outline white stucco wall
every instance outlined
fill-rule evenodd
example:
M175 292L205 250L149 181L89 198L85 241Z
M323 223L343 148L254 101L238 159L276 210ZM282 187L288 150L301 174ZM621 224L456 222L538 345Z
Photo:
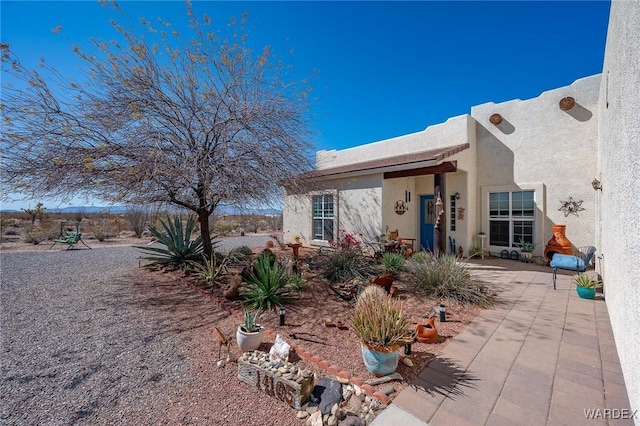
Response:
M571 85L542 93L539 97L523 101L515 100L498 104L489 103L473 107L470 115L476 120L477 156L477 204L485 207L476 210L479 227L487 233L489 221L487 208L489 192L525 189L535 189L537 207L535 227L536 255L542 255L547 241L552 237L551 224L567 224L567 236L575 246L593 245L595 241L595 195L590 183L596 172L598 113L598 98L600 75L578 79ZM582 203L584 210L566 217L559 209L563 202L571 198ZM559 101L566 96L574 97L576 104L573 109L565 112L559 108ZM500 114L504 120L498 127L490 123L489 118L494 113ZM498 246L491 251L500 251Z
M467 115L449 118L445 123L429 126L424 131L385 140L338 151L334 150L327 151L323 150L316 152L316 165L318 170L372 160L424 151L467 142Z
M604 285L605 297L632 410L640 410L640 370L638 364L640 357L640 248L638 241L640 233L640 110L640 4L636 1L612 1L600 96L600 140L598 160L598 176L603 186L600 199L601 225L598 245Z

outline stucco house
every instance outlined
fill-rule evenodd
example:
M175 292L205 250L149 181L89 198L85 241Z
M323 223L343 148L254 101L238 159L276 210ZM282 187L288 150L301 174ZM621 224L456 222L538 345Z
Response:
M303 237L305 244L321 246L336 238L340 230L362 235L363 240L371 241L387 231L398 229L400 237L415 239L417 248L449 252L454 244L467 255L470 248L481 245L495 255L505 250L518 252L520 239L536 244L534 255L543 256L546 243L552 236L551 225L566 224L566 235L575 247L593 245L597 247L595 267L603 278L607 306L632 408L640 409L640 371L635 366L640 359L640 297L636 289L640 274L640 198L637 193L640 186L640 55L640 2L612 1L603 73L583 78L567 86L550 90L533 99L484 104L472 107L469 114L455 117L416 133L346 149L317 152L314 190L303 194L286 192L283 213L284 229Z

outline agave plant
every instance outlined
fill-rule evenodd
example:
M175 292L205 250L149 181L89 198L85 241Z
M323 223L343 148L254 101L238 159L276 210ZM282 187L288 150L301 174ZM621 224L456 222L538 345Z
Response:
M289 285L289 277L286 276L284 268L277 262L271 263L270 257L266 255L260 255L254 263L253 269L248 272L245 278L246 282L241 289L241 295L246 305L252 308L269 310L273 307L277 306L281 306L295 295L295 291Z
M166 246L165 248L153 247L144 247L140 246L136 247L146 252L154 254L143 258L150 261L154 264L171 265L178 267L183 267L190 261L195 261L201 257L203 250L203 246L201 236L191 241L191 235L196 222L194 215L189 217L184 228L181 216L174 216L173 220L167 216L166 221L160 220L163 230L158 229L155 225L149 225L148 228L151 234L156 238L157 242Z

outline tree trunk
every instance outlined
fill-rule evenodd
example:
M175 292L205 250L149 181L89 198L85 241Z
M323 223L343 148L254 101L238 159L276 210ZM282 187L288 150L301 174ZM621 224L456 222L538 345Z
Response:
M212 244L211 237L209 231L209 218L210 214L206 208L199 208L197 212L199 221L204 253L207 258L210 258L212 251Z

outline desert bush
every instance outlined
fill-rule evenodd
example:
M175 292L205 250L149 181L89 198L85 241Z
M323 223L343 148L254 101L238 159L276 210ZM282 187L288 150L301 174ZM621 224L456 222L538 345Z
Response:
M252 253L252 249L246 245L234 248L230 251L228 256L231 263L241 263L251 258Z
M442 255L440 256L429 256L421 259L413 257L407 262L407 269L412 275L412 281L419 289L439 299L445 299L450 302L470 303L483 307L492 306L493 299L485 283L473 279L461 259L453 255Z
M358 250L337 250L324 256L321 267L323 277L327 279L332 283L343 282L356 278L360 279L364 279L374 274L376 270L375 265Z
M23 233L25 242L31 244L38 245L43 241L48 240L49 232L39 226L28 225L30 226L25 227Z
M132 230L137 238L141 238L144 231L145 231L148 218L148 214L145 210L133 208L126 210L125 217L129 223Z
M241 296L244 300L245 305L255 309L262 309L269 310L274 307L281 306L288 301L294 296L294 289L289 285L289 277L285 276L284 269L277 261L272 263L269 256L265 254L261 254L254 263L252 270L249 270L240 291Z
M158 243L163 244L166 248L151 247L147 246L138 248L148 253L153 253L156 255L144 257L153 264L165 264L180 267L186 266L189 261L196 261L201 257L203 250L202 239L200 235L192 241L191 238L195 223L195 217L190 215L184 227L181 216L174 216L172 220L169 216L165 220L160 220L162 230L153 225L149 225L149 230L156 239Z
M106 219L95 220L91 221L91 230L94 236L98 241L103 242L107 239L113 236L108 223Z

